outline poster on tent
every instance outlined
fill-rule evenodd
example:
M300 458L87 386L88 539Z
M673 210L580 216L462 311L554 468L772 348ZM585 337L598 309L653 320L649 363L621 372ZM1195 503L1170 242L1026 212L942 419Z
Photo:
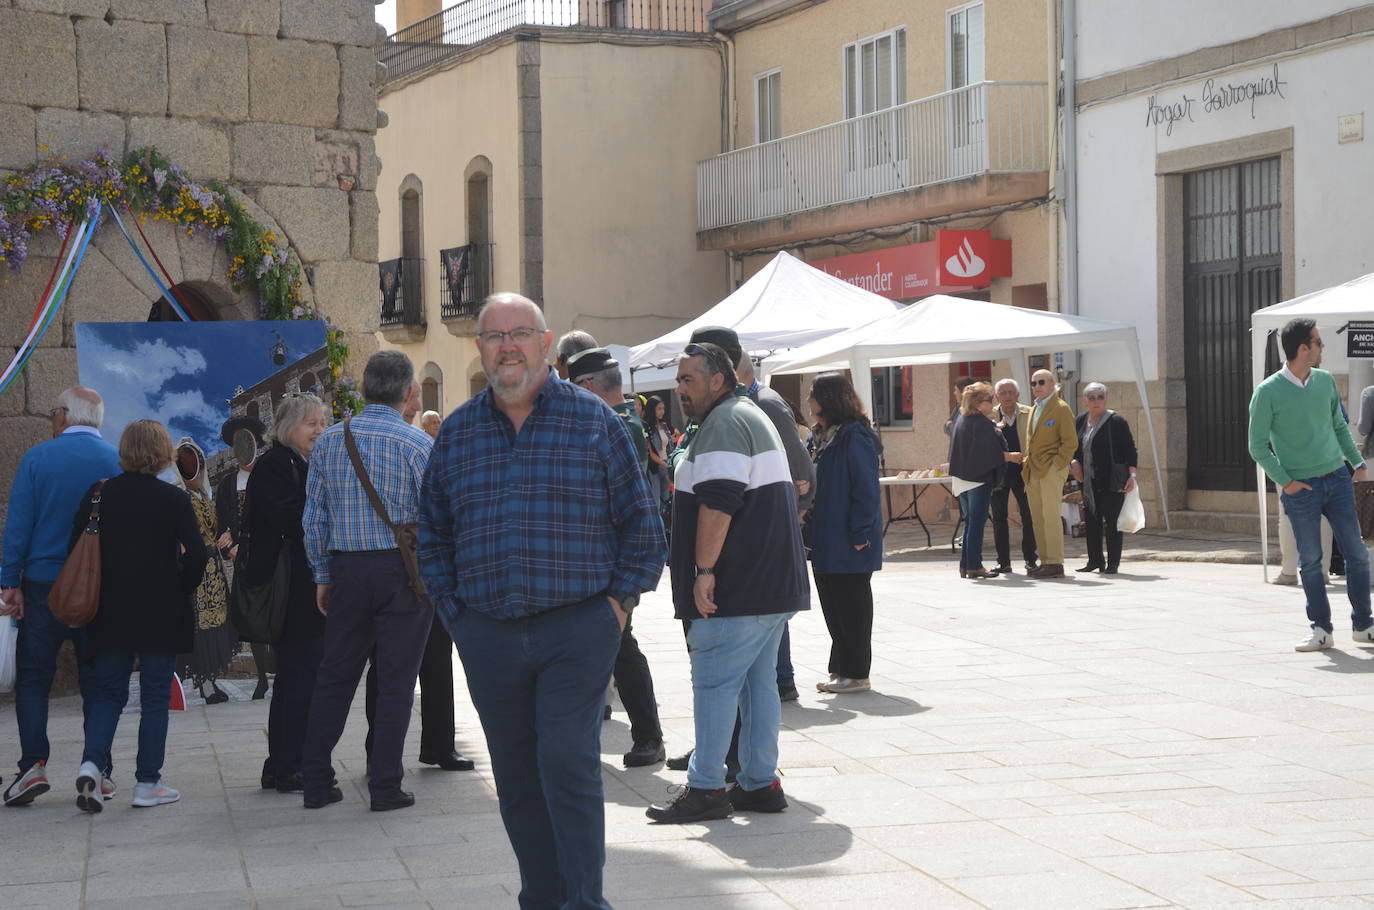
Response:
M174 444L184 437L192 439L207 456L211 484L235 467L231 451L221 437L221 427L232 416L257 416L270 431L274 409L287 394L321 390L329 365L323 321L266 321L262 322L191 322L79 323L75 326L80 383L97 391L104 398L105 414L101 434L116 446L125 427L134 420L150 418L165 424Z

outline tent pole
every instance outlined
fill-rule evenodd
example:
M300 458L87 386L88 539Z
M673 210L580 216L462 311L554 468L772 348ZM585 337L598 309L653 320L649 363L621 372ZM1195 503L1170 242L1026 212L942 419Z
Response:
M1127 344L1134 365L1138 390L1141 398L1147 429L1149 435L1164 524L1167 531L1172 531L1167 502L1167 491L1165 487L1158 449L1139 348L1138 339L1134 343Z
M1267 491L1268 479L1258 462L1256 468L1258 507L1260 522L1262 580L1268 584L1268 528ZM1252 322L1252 387L1257 387L1263 378L1266 348L1269 335L1267 331L1257 331Z
M872 384L871 371L869 367L870 359L854 355L850 357L851 380L867 414L875 425L877 423L873 408Z

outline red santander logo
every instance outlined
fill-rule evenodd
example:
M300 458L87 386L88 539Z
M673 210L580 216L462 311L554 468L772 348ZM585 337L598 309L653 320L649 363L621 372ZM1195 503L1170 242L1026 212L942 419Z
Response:
M938 254L937 260L940 277L938 284L948 286L986 287L991 285L991 271L989 267L991 256L991 236L989 231L967 230L942 230L937 233Z

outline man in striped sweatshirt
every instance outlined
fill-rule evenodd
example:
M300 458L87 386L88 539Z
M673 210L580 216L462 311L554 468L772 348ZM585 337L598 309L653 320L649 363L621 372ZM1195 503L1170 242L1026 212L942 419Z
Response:
M690 622L687 638L691 657L696 743L688 768L688 785L669 804L651 806L646 814L656 822L685 823L729 816L733 810L781 812L787 804L776 774L781 707L776 682L777 650L784 625L795 612L809 608L809 588L795 503L796 493L781 440L769 419L749 398L735 396L735 369L725 351L710 342L687 345L678 372L677 392L687 415L700 426L676 468L671 568L675 616ZM740 770L734 787L725 790L725 760L738 708L741 721Z

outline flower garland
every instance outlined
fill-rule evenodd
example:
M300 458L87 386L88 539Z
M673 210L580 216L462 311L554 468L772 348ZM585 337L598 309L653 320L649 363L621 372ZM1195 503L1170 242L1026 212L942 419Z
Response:
M250 288L257 290L260 318L279 320L317 320L325 317L301 299L302 269L280 237L253 219L222 182L197 183L153 147L132 150L120 164L105 149L75 164L52 156L4 178L0 191L0 260L17 272L27 258L30 239L36 234L59 225L97 216L101 206L120 206L176 225L190 235L200 235L225 246L230 262L226 275L235 292ZM325 320L329 370L326 386L333 396L335 418L344 418L360 410L362 405L355 380L342 374L349 352L341 329Z

